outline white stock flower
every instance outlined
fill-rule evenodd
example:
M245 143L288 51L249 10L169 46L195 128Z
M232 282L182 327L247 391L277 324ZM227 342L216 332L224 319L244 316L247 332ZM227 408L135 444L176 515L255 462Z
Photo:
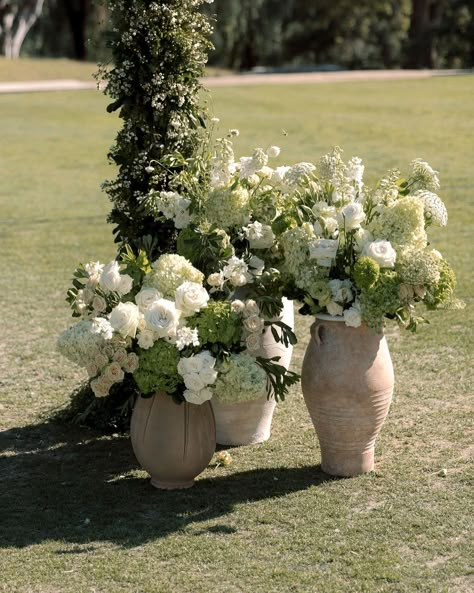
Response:
M348 163L346 167L345 176L348 181L355 181L360 191L363 185L363 176L365 167L362 163L362 160L358 157L353 157Z
M389 241L381 240L376 240L366 245L364 252L365 255L373 259L383 268L393 268L396 261L396 252Z
M189 345L200 346L199 337L197 328L193 329L186 327L178 328L176 336L176 344L177 349L181 351L185 347Z
M341 220L341 227L344 227L346 231L348 231L359 228L361 224L365 219L365 215L362 204L356 202L352 202L343 207L340 214Z
M187 402L193 404L200 405L212 398L212 390L208 388L204 388L198 391L190 389L186 389L183 394L184 397Z
M198 283L186 281L176 289L175 300L176 308L180 310L185 317L192 315L208 305L209 295L206 289Z
M227 278L232 285L237 287L247 284L252 278L248 271L248 267L244 260L240 259L233 255L228 261L227 265L222 270L225 278Z
M136 334L139 320L139 308L133 303L127 302L125 303L119 303L111 312L109 321L111 326L124 337L130 336L130 337L134 338Z
M96 287L100 280L100 277L104 267L104 265L97 261L98 262L89 262L84 265L84 270L85 269L89 276L87 281L87 285L92 289Z
M142 312L146 310L156 301L162 298L162 295L160 291L153 287L142 287L140 291L135 295L135 301L137 305Z
M355 302L351 307L343 312L344 319L346 326L352 327L356 328L360 326L362 322L360 306L358 302Z
M329 239L318 239L309 243L309 247L310 257L317 260L318 265L325 267L330 267L336 256L339 244L337 240Z
M266 249L272 247L274 240L274 235L271 226L262 224L256 221L243 228L246 236L249 241L250 247L252 249Z
M187 389L196 391L200 391L209 385L213 384L217 377L217 371L214 370L216 359L211 355L209 351L203 351L198 354L185 358L181 358L177 366L178 373L182 376Z
M178 196L175 202L174 217L174 224L177 229L181 229L186 227L191 223L192 218L189 212L189 207L191 203L191 200Z
M332 301L326 305L327 310L330 316L341 316L343 313L343 307L339 304L334 301Z
M156 336L160 338L169 337L173 337L176 333L177 326L179 321L179 313L177 310L174 302L167 299L160 299L153 302L149 308L144 312L146 327L154 332Z

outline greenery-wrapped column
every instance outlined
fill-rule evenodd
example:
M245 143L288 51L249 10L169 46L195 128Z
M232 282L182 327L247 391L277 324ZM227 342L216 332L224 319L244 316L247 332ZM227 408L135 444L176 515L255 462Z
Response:
M134 249L146 246L149 256L156 256L174 242L174 227L160 223L158 229L155 221L141 206L141 200L149 191L151 163L155 164L153 183L155 189L167 189L167 172L157 164L165 155L178 151L186 157L190 157L197 141L199 129L204 123L199 102L200 81L211 45L208 38L212 30L208 19L199 12L199 8L206 0L109 0L110 26L108 33L108 44L112 54L112 68L101 66L98 77L106 84L104 92L114 100L108 107L109 113L117 110L124 123L108 156L119 168L116 179L104 182L104 188L114 205L108 220L115 225L114 233L119 244L129 243Z

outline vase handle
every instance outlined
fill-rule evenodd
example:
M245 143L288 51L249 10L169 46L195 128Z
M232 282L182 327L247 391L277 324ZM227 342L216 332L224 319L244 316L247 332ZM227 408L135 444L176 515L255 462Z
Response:
M322 342L324 333L323 328L323 324L315 322L311 327L311 336L318 346L320 346Z

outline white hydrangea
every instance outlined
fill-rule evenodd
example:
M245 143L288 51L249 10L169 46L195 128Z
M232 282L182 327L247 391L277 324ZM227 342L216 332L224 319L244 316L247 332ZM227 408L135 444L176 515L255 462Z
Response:
M243 286L252 280L252 276L248 270L248 266L245 261L233 255L228 261L227 259L227 264L222 271L225 278L229 280L230 284L236 287Z

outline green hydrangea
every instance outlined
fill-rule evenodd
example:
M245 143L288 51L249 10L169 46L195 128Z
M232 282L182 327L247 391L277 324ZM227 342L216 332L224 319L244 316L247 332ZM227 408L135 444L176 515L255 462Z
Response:
M303 223L302 225L294 228L290 228L281 235L280 241L285 257L285 270L291 275L297 276L297 271L303 264L309 260L309 249L308 245L311 240L316 239L312 225L308 223Z
M456 285L456 278L454 272L448 263L443 259L438 259L439 279L435 286L430 288L425 299L428 308L433 309L441 308L449 306L453 301L453 296Z
M177 366L180 359L180 353L174 345L162 340L157 340L151 348L145 350L140 348L138 352L139 360L139 367L134 373L134 379L141 393L146 395L161 391L171 394L175 392L178 385L183 381L177 370Z
M248 223L250 219L249 193L245 188L238 186L233 190L231 186L223 189L217 189L210 191L204 203L204 210L201 216L211 224L214 224L225 230L235 227L241 227Z
M380 272L380 266L375 260L367 256L363 256L355 263L353 271L353 278L354 282L359 289L368 289L374 285L378 279Z
M398 252L400 249L408 247L420 249L425 249L427 242L427 238L425 230L424 213L424 207L422 201L413 196L407 196L397 200L392 204L384 208L379 215L371 223L368 228L374 237L374 239L381 239L389 241L394 249Z
M219 375L214 387L214 396L219 402L229 404L252 400L266 395L267 376L264 370L259 366L254 358L245 353L232 354L229 359L221 364L218 369Z
M382 331L384 324L384 318L385 314L394 315L400 306L400 299L399 295L400 279L397 273L393 271L382 269L376 284L369 288L362 289L359 299L361 307L362 320L371 328L378 332Z
M204 275L198 270L185 258L176 254L164 254L152 264L152 272L145 277L144 282L144 286L150 286L155 288L161 292L165 298L169 298L174 299L176 289L182 284L187 281L203 284Z
M193 317L188 318L188 326L192 328L197 328L201 345L219 343L229 348L234 345L239 343L241 339L241 322L240 318L237 314L232 312L230 301L210 301L206 307Z

